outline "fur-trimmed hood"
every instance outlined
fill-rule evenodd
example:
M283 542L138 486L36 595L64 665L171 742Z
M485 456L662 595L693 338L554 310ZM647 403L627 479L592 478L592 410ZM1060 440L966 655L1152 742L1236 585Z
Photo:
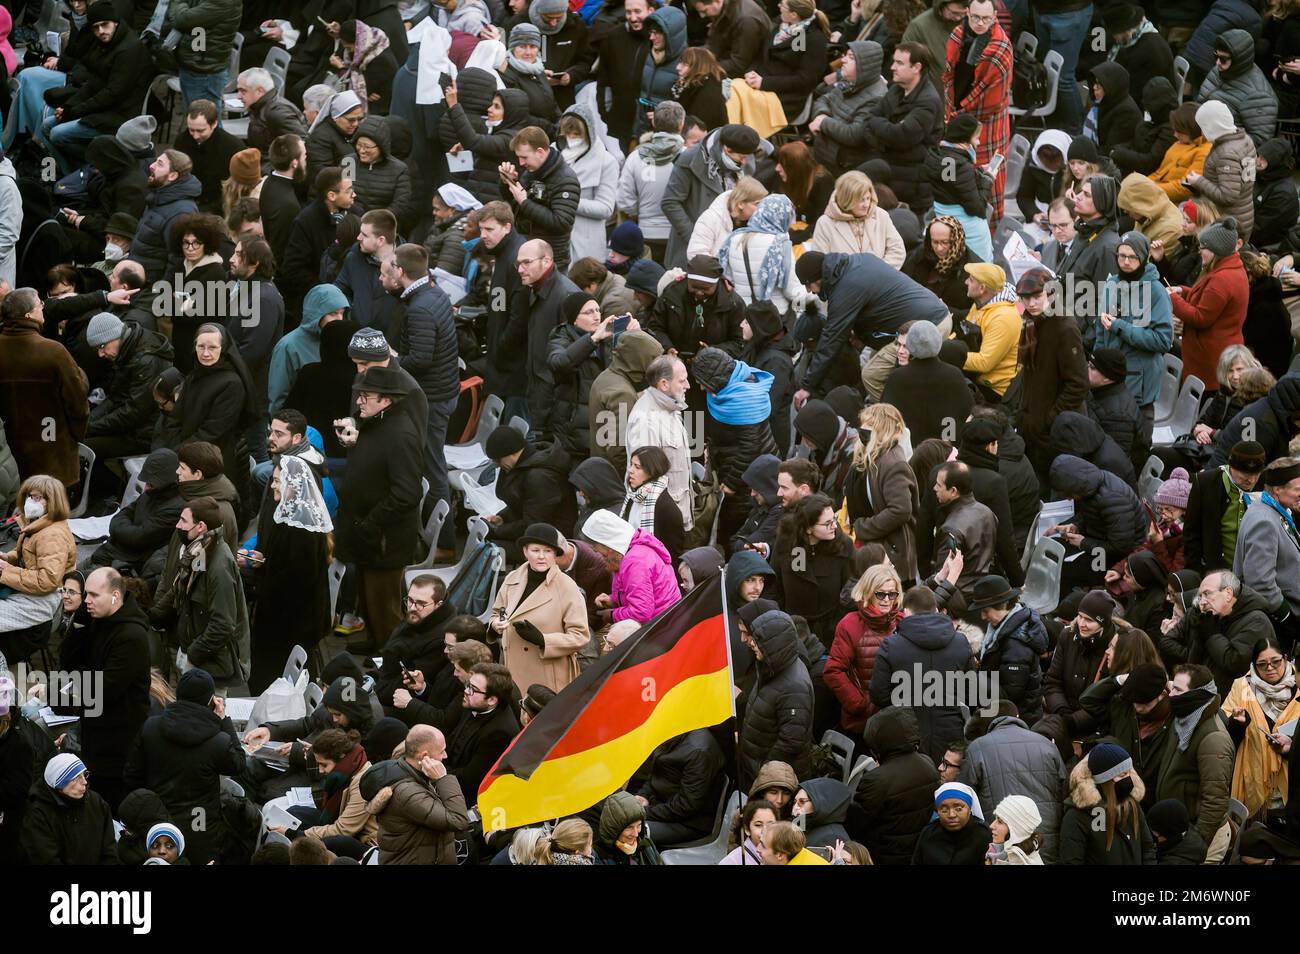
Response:
M1070 773L1069 782L1069 792L1066 798L1066 804L1081 809L1087 809L1102 804L1102 797L1088 765L1087 759L1083 758ZM1134 784L1132 795L1139 803L1145 798L1146 790L1141 778L1135 770L1131 776Z

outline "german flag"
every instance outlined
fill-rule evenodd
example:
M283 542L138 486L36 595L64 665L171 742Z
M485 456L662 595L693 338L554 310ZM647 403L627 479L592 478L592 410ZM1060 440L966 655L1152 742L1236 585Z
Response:
M728 642L721 574L698 587L593 664L559 694L519 734L480 785L478 803L486 832L526 826L584 811L622 786L658 745L685 732L718 724L734 716Z

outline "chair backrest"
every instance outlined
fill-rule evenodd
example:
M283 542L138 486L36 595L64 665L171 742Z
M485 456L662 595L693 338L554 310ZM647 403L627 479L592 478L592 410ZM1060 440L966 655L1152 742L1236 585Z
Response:
M245 789L234 779L228 776L219 776L220 788L222 792L241 798L246 797Z
M501 416L504 411L504 401L496 394L488 396L481 412L474 442L481 443L485 442L487 438L500 424Z
M1191 432L1198 418L1202 401L1205 393L1205 384L1196 375L1189 375L1184 382L1166 425L1176 437Z
M726 856L728 839L735 816L742 808L746 799L743 793L738 790L726 794L724 788L724 795L720 805L720 817L715 815L715 833L713 839L707 844L686 848L666 850L660 854L663 865L687 866L715 865Z
M307 651L301 645L294 645L287 659L283 673L284 678L292 685L296 685L299 676L305 667L308 657Z
M96 459L96 455L93 449L83 444L78 444L78 456L81 480L80 493L77 501L72 504L70 516L74 518L84 517L90 502L90 479Z
M843 772L842 779L846 781L852 770L854 746L853 741L841 733L829 728L822 736L821 744L829 746L837 762L841 764Z
M435 548L445 522L450 510L449 502L445 499L441 499L436 503L424 528L424 538Z
M337 603L341 587L341 582L346 572L346 565L337 560L333 560L327 570L331 611L331 622L335 618L337 611Z
M1191 67L1190 62L1184 57L1180 55L1173 58L1176 90L1178 97L1178 101L1180 105L1184 100L1185 93L1184 92L1187 80Z
M1180 382L1182 366L1181 359L1166 354L1161 379L1161 390L1153 408L1154 419L1157 424L1171 416L1180 388Z
M1064 61L1062 54L1056 50L1049 50L1044 57L1044 65L1049 75L1049 95L1047 103L1032 114L1036 116L1048 116L1054 112L1057 102L1060 84L1060 78L1063 71Z
M1141 498L1154 506L1155 496L1163 482L1162 476L1164 469L1164 462L1155 455L1150 455L1142 468L1138 483Z
M236 32L232 41L227 76L227 82L223 92L232 93L236 90L240 59L245 36L240 32Z
M284 85L291 59L291 55L289 51L279 46L273 46L268 51L264 61L263 66L272 76L276 83L277 91L283 92Z
M1018 58L1026 55L1030 57L1036 57L1038 45L1038 39L1036 35L1027 31L1021 33L1017 39L1015 47L1015 56Z
M519 416L514 416L509 422L509 426L517 431L526 437L529 430L529 424L525 419Z
M1008 151L1006 166L1007 170L1005 192L1014 193L1017 189L1027 163L1030 146L1028 139L1017 133L1012 139Z
M1029 562L1022 594L1022 603L1041 614L1055 607L1060 601L1060 582L1065 553L1064 545L1050 537L1041 537L1037 543Z
M318 684L313 682L308 684L304 694L308 714L316 710L323 701L323 691Z

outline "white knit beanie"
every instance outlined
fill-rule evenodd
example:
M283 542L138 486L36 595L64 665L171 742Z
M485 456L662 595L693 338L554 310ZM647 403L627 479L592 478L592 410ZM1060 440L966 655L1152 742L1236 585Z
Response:
M1028 839L1036 830L1042 821L1040 812L1036 804L1031 798L1021 795L1005 796L998 804L994 815L1008 825L1008 844L1018 844Z

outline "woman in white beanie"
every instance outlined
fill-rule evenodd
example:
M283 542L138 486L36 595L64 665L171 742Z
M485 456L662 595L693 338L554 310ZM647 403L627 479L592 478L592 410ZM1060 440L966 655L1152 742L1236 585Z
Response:
M986 857L986 863L994 865L1044 865L1039 852L1041 837L1036 831L1042 820L1036 804L1031 798L1021 795L1011 795L1004 798L998 803L990 827L992 838Z
M21 844L30 865L104 865L118 863L111 808L102 797L89 789L87 768L77 755L63 753L50 758L43 771L44 784L33 785L21 837Z

